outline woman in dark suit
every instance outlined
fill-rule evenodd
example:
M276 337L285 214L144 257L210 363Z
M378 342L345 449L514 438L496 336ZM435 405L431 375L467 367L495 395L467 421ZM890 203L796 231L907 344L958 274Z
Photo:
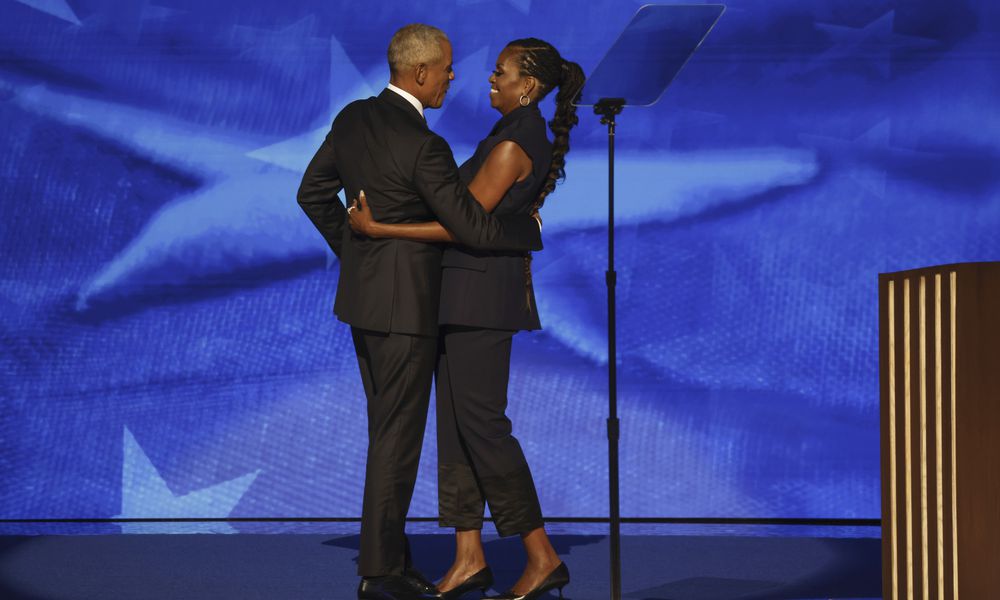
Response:
M530 254L484 251L451 245L444 253L439 319L441 334L436 375L440 526L456 528L456 558L438 586L443 598L457 598L469 591L491 587L494 578L485 560L480 534L485 502L489 504L499 536L521 535L528 561L522 576L500 599L536 598L569 582L569 572L552 547L544 529L542 515L530 470L505 414L512 338L517 331L541 329L531 284ZM573 103L583 86L584 74L578 64L564 60L552 45L536 38L513 40L502 50L490 79L490 104L503 115L459 172L482 207L496 214L534 214L563 177L570 130L578 121ZM368 210L352 210L351 227L370 237L389 237L431 242L456 240L439 223L383 224L372 220ZM555 139L549 142L538 102L557 87L556 112L549 125Z

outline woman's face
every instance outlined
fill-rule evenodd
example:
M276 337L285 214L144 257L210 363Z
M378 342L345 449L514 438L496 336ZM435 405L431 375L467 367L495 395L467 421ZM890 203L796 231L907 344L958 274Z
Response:
M520 50L507 47L502 51L497 59L496 68L488 78L491 85L490 94L490 105L504 115L519 107L520 97L528 92L531 77L522 77L518 65Z

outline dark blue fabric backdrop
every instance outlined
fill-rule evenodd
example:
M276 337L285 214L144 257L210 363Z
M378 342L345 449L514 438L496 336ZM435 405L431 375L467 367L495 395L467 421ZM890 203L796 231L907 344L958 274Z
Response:
M348 331L330 315L338 265L294 202L299 177L339 106L379 91L386 81L384 50L391 32L408 21L428 21L446 29L454 42L457 77L444 107L428 118L463 160L497 117L486 101L488 71L506 40L532 35L547 39L589 71L641 3L635 1L435 0L424 2L5 0L0 5L0 191L0 448L0 517L357 516L364 454L364 403ZM876 274L881 271L999 257L1000 13L992 0L734 0L713 33L658 106L628 110L619 118L619 295L623 514L641 516L874 517L879 514ZM534 470L548 515L595 516L606 512L605 129L583 112L563 184L544 208L546 249L535 257L535 280L544 331L516 337L509 411ZM433 515L437 509L433 415L411 515Z

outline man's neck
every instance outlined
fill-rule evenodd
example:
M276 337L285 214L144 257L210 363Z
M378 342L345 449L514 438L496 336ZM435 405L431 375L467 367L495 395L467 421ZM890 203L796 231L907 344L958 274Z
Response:
M400 86L400 83L389 80L388 89L399 95L409 102L422 116L424 107L413 92L409 90L407 90L405 84Z

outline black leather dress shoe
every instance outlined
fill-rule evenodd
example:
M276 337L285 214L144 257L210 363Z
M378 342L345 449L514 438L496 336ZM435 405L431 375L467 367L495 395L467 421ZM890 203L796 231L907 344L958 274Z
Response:
M456 587L444 592L440 592L440 597L444 600L457 600L461 598L466 594L474 590L481 590L484 596L487 589L493 585L494 580L492 572L489 565L469 577Z
M441 596L434 586L408 575L389 575L378 577L363 577L359 585L357 594L358 600L439 600Z
M437 593L438 591L434 583L429 580L421 573L413 567L407 567L404 571L403 575L411 578L417 581L421 585L423 586L422 593L429 594Z

